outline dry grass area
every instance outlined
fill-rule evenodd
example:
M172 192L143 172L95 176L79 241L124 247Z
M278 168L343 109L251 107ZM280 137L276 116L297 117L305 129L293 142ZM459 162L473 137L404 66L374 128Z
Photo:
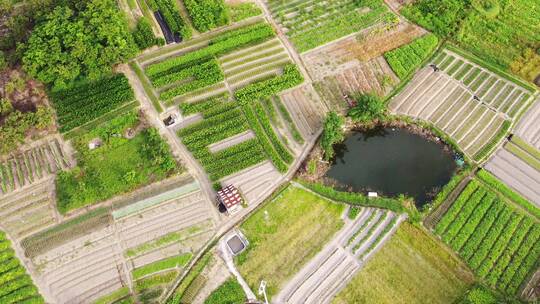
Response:
M431 303L452 303L464 293L474 282L474 276L463 263L443 245L425 232L405 222L399 229L395 235L353 279L346 288L341 291L332 303Z
M344 224L340 217L344 210L344 205L332 203L300 188L289 186L276 198L267 204L240 226L250 243L249 248L235 259L236 263L240 272L253 290L257 290L261 279L267 280L267 290L269 297L275 295L285 282L301 269L303 265L316 255Z

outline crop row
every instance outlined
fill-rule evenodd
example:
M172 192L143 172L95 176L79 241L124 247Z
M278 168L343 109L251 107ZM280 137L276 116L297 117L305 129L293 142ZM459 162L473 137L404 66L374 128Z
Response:
M360 256L361 260L363 258L373 250L391 230L397 222L399 217L398 216L394 216L390 221L384 228L370 244L364 251Z
M256 135L261 145L268 156L278 171L283 173L287 171L288 167L283 161L280 155L275 149L267 136L256 115L252 107L248 104L243 104L242 108L246 118L251 128Z
M458 198L454 204L464 204L457 214L448 212L441 222L448 216L452 218L447 230L440 232L443 240L453 247L476 273L481 278L490 286L497 287L511 294L515 294L532 269L540 253L538 242L540 235L540 226L530 217L517 212L494 194L490 193L491 189L482 185L470 187L474 179ZM464 193L468 189L476 188L473 193ZM451 234L458 229L459 233L452 238ZM483 199L479 203L477 202L482 195ZM462 198L467 198L463 203Z
M384 212L377 220L377 221L373 223L366 233L358 242L352 249L352 253L356 253L361 246L370 238L378 227L385 221L389 214L388 212Z
M474 193L479 186L478 182L473 179L466 187L462 192L456 201L455 201L441 220L435 227L435 232L438 234L442 234L448 227L454 219L459 213L463 206L467 201L470 196Z
M242 117L242 113L239 108L235 107L230 109L231 110L219 114L212 117L208 119L205 119L199 122L181 129L177 133L182 137L186 136L199 131L210 131L214 127L215 127L221 123L223 123L238 117Z
M415 70L436 48L438 43L438 37L432 34L429 34L417 39L410 43L388 52L383 55L396 75L402 80Z
M61 131L65 132L75 128L95 119L108 112L109 112L134 99L134 94L126 77L122 73L96 81L79 84L65 90L51 92L50 96L55 107L58 116L58 120L61 125Z
M482 200L486 194L486 190L480 187L469 197L468 197L466 202L460 211L448 227L442 237L444 242L449 243L458 233L461 229L465 223L468 223L469 217L473 212L476 212L475 208Z
M165 72L170 69L181 67L197 61L203 60L221 55L250 44L258 43L275 36L275 34L271 26L265 23L260 23L229 32L225 34L226 39L218 37L210 41L210 45L201 49L148 66L145 71L150 78L157 74Z
M373 219L377 213L376 211L372 211L370 215L362 224L353 234L349 239L347 242L347 246L351 245L357 237L369 224ZM353 208L356 209L360 209L358 208Z
M181 103L179 106L181 113L185 116L197 113L204 113L204 112L213 108L221 102L228 98L228 94L222 94L224 95L215 96L210 98L195 102L189 103Z
M204 77L204 74L216 69L220 70L219 63L213 58L206 61L199 62L193 65L184 67L180 69L169 70L165 73L156 74L151 77L150 78L153 86L158 88L169 84L187 79L193 77L197 79Z
M294 87L302 83L304 79L300 72L294 64L287 64L283 69L283 74L272 78L256 82L238 90L235 93L235 99L242 104L271 97L281 91Z
M30 303L42 304L46 302L44 300L39 294L30 277L26 272L24 267L20 263L11 247L10 241L6 239L6 235L0 230L0 303L17 303L23 301Z
M258 119L266 134L273 146L280 156L283 161L288 164L292 163L294 158L280 140L274 131L271 125L270 121L266 112L260 102L255 102L257 103L253 103L253 106Z
M171 271L161 274L162 273L136 281L135 288L138 292L141 292L154 286L169 283L175 279L177 277L178 273L175 271Z
M492 137L489 142L485 145L473 156L474 160L479 161L481 160L488 155L507 133L511 125L511 121L505 120L496 135Z
M302 144L304 143L304 140L302 136L298 130L293 120L285 106L282 102L279 97L274 98L274 99L277 105L277 107L282 116L285 120L290 131L293 137L293 138L297 143Z
M186 69L178 74L182 74L183 78L177 80L188 79L191 81L183 82L179 85L165 91L160 94L160 98L163 100L169 100L174 97L182 95L217 83L225 79L223 73L216 60L212 60L204 64L194 66ZM173 81L176 79L167 79Z
M225 25L229 22L229 18L226 7L223 0L183 0L195 28L200 32L204 32L217 27Z
M133 270L133 278L138 279L149 274L161 271L168 269L183 267L190 261L192 257L192 253L186 253L175 256L156 261Z
M212 181L216 181L224 177L232 174L246 168L264 161L266 157L259 144L250 149L240 153L233 154L229 158L219 159L219 163L210 167L209 166L210 174L210 178Z
M153 11L159 11L162 15L165 21L170 28L173 33L181 36L184 41L191 38L192 33L190 28L180 14L177 4L175 4L174 0L145 0Z

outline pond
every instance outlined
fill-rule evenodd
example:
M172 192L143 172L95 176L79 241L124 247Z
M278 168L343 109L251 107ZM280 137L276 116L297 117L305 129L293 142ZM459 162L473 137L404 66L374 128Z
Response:
M431 200L438 190L448 182L455 171L457 166L452 152L442 144L425 138L421 135L415 134L403 128L392 128L378 127L367 131L356 131L350 134L342 144L336 146L336 156L332 165L325 177L335 182L342 188L350 188L354 191L376 191L379 195L392 196L403 194L414 198L418 209Z

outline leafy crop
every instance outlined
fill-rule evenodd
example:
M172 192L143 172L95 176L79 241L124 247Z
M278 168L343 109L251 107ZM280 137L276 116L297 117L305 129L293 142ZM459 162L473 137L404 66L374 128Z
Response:
M438 43L438 38L432 34L428 34L406 45L390 51L384 54L384 56L392 69L400 79L404 79L416 69L435 49Z
M185 0L183 1L196 29L201 32L205 32L211 29L228 24L229 20L228 11L227 11L223 0Z
M180 14L177 4L175 4L174 0L146 0L146 1L152 10L160 12L173 33L181 36L185 40L191 38L192 34L191 28L185 22Z

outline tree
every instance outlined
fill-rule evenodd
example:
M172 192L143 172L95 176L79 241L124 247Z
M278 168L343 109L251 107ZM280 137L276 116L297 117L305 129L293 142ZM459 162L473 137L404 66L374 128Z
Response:
M359 122L363 123L384 118L385 110L385 106L378 96L369 94L355 96L357 105L348 111L348 116L352 118L355 122Z
M44 20L36 26L29 39L27 47L23 57L23 65L26 71L35 78L58 87L63 87L80 78L97 79L111 72L113 64L125 61L136 53L136 47L128 29L127 22L113 0L90 0L79 13L66 6L59 6L45 16Z
M6 58L5 57L4 52L0 51L0 72L4 70L7 66Z
M340 116L334 111L328 113L325 119L323 128L323 132L321 142L321 146L323 150L325 160L330 160L334 156L334 152L333 145L342 141L343 141L344 137L342 126L344 122L344 118Z

